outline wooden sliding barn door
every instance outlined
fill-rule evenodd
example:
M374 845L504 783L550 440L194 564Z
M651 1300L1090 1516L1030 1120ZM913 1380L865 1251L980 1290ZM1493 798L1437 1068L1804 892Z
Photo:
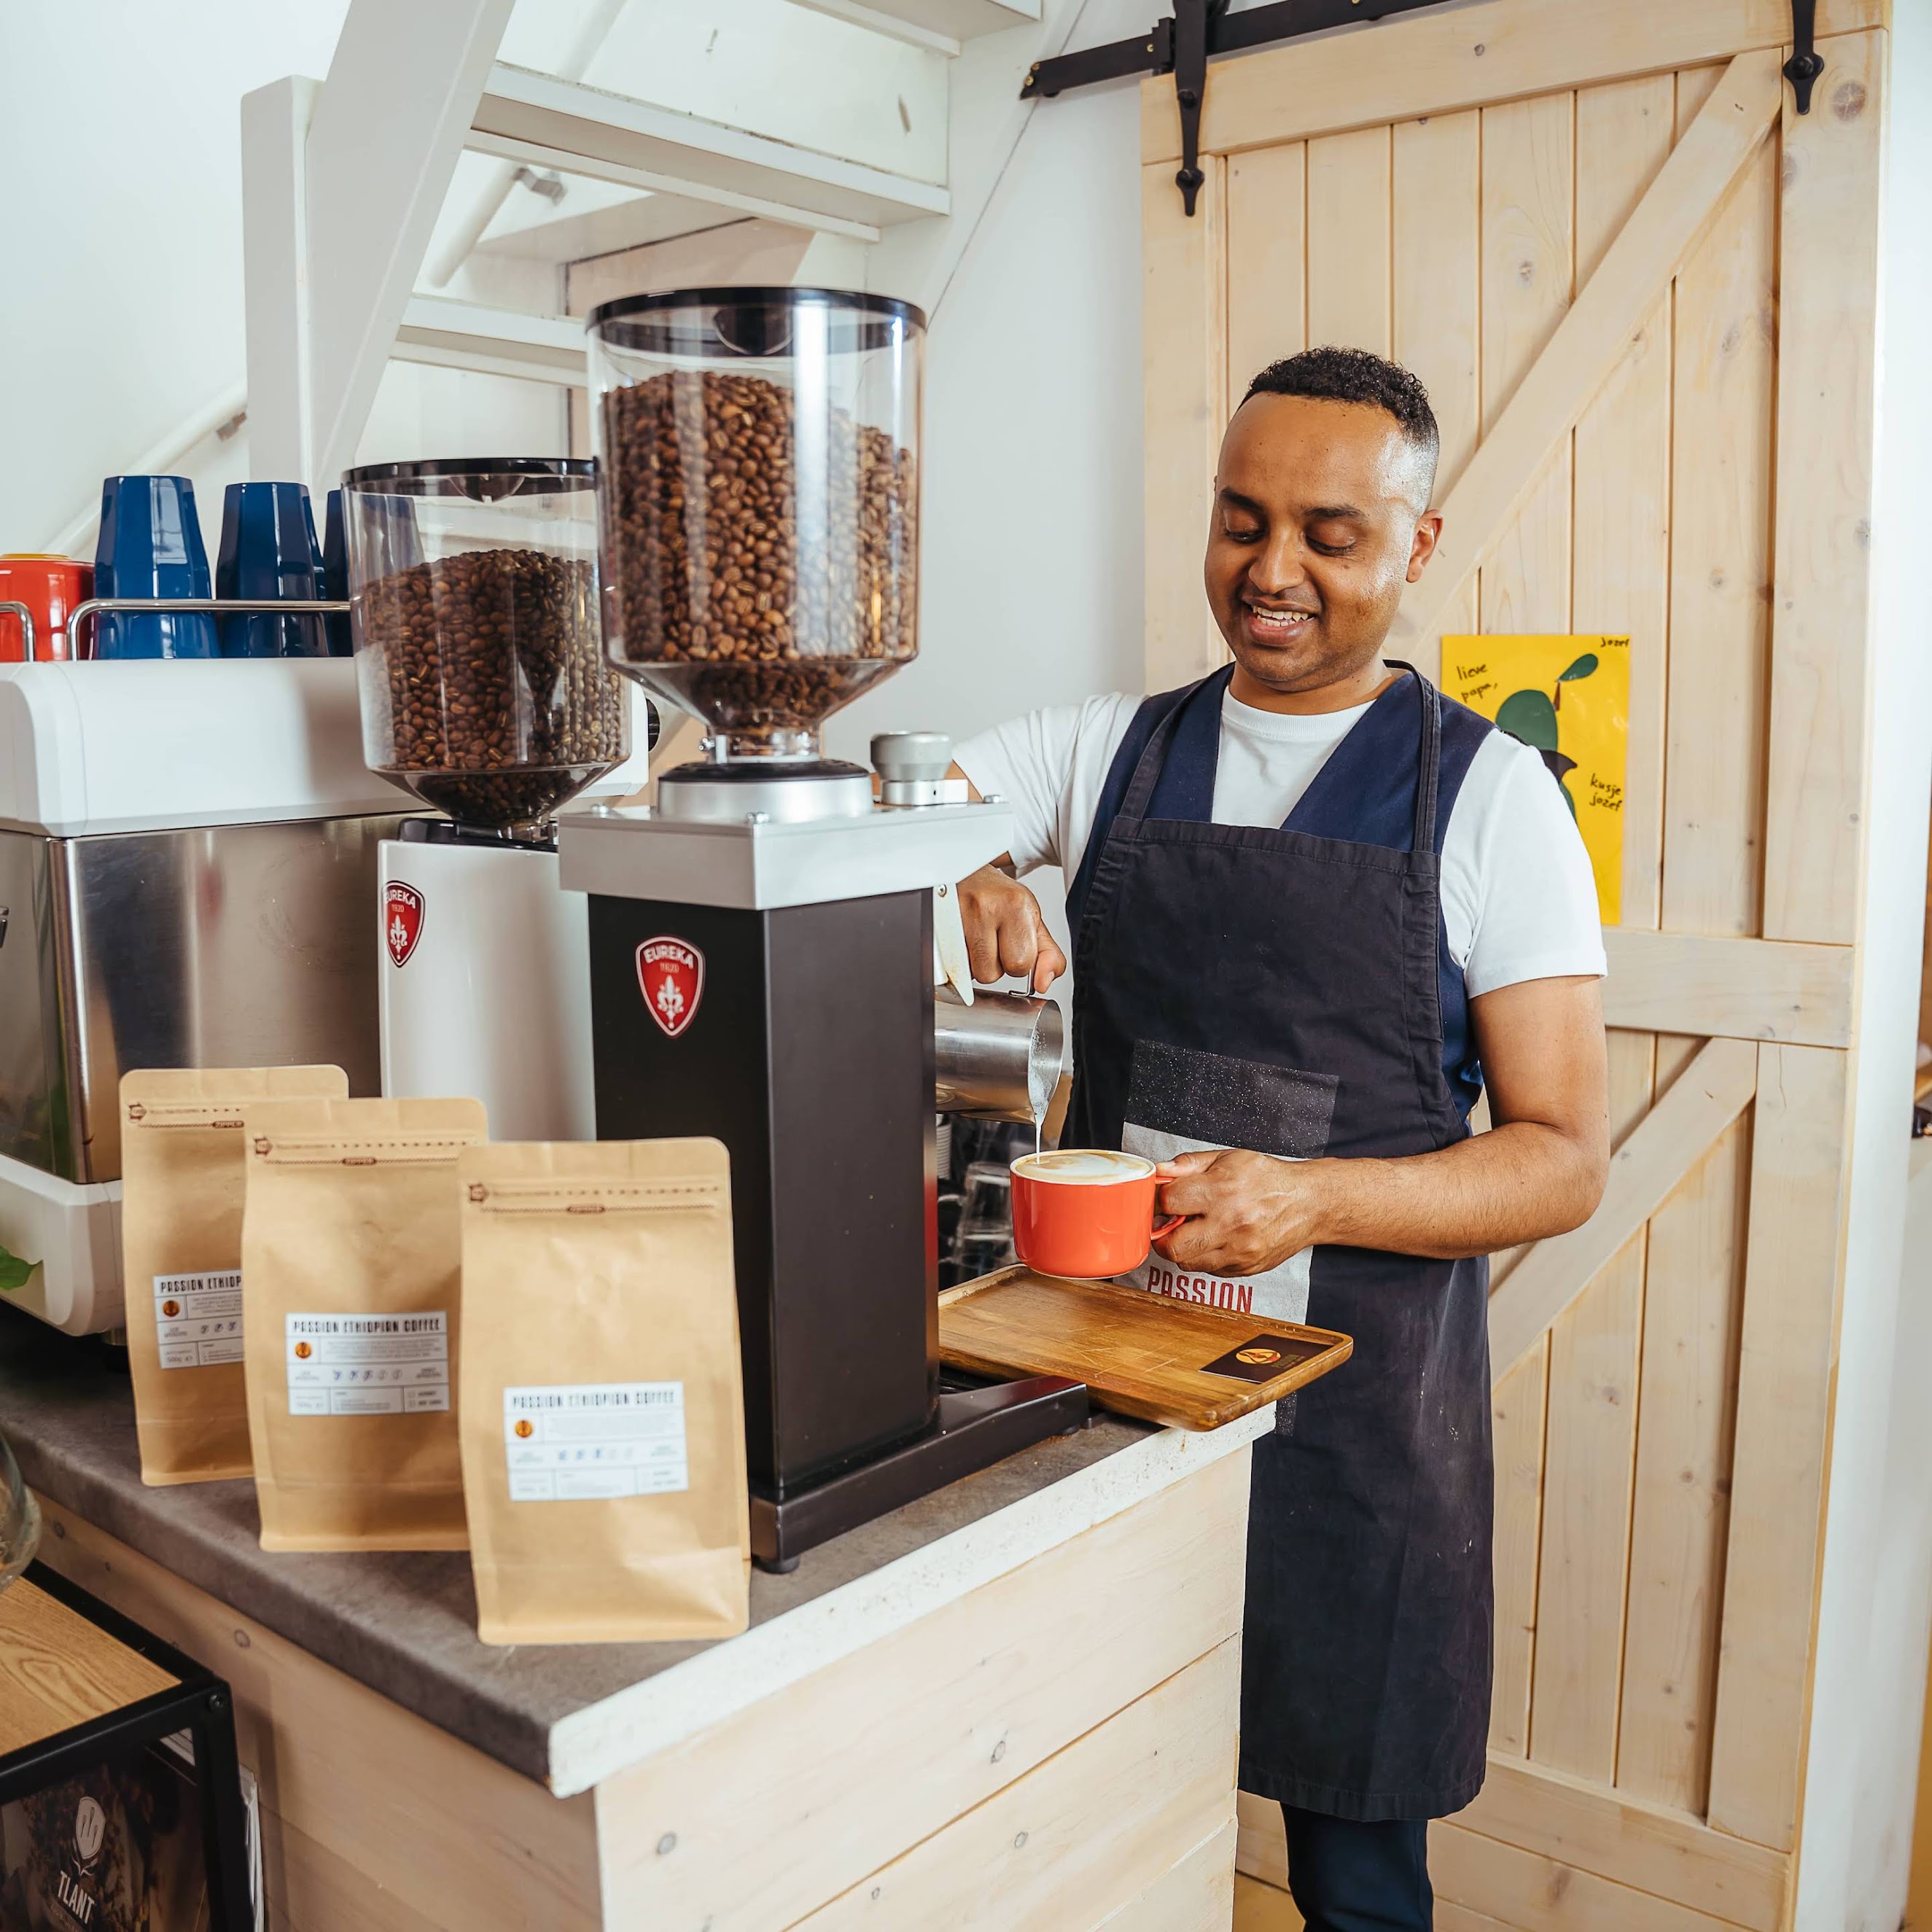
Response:
M1182 213L1172 81L1144 89L1148 688L1196 676L1223 656L1199 586L1214 452L1227 414L1258 368L1308 344L1351 344L1395 356L1425 380L1442 428L1443 545L1406 606L1397 651L1435 672L1445 633L1628 632L1632 659L1622 926L1606 932L1615 1161L1603 1207L1584 1229L1498 1262L1494 1286L1498 1626L1491 1776L1482 1798L1432 1841L1443 1927L1775 1932L1788 1918L1799 1804L1843 1220L1853 936L1864 840L1867 566L1884 32L1879 0L1820 0L1823 76L1802 119L1780 74L1790 14L1771 0L1497 0L1216 64L1209 80L1198 214ZM1253 1804L1244 1850L1264 1875L1278 1859L1279 1819Z

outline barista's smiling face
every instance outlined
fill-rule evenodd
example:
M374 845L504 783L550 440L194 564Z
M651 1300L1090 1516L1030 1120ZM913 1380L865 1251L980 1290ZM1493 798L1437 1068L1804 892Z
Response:
M1240 700L1270 710L1316 712L1344 708L1371 698L1384 680L1378 657L1406 584L1417 580L1435 546L1442 519L1426 513L1433 460L1409 443L1396 418L1376 405L1262 393L1246 400L1232 418L1222 445L1204 576L1211 609L1238 662L1232 693Z

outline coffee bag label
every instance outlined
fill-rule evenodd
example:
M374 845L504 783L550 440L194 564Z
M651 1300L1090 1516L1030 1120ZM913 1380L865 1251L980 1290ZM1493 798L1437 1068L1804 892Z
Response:
M363 1416L447 1411L450 1406L447 1314L436 1310L404 1315L368 1316L290 1312L285 1317L289 1408L291 1416Z
M512 1502L598 1500L686 1491L690 1487L683 1384L680 1382L508 1387L503 1390L505 1439L510 1497Z
M164 1370L241 1362L243 1359L242 1277L238 1270L217 1270L153 1276L158 1360Z

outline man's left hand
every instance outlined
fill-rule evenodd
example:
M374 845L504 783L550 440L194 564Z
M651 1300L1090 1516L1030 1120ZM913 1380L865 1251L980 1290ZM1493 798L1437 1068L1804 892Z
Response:
M1286 1161L1249 1150L1186 1153L1158 1166L1160 1211L1190 1217L1155 1244L1166 1257L1180 1267L1232 1278L1263 1274L1317 1240L1324 1163Z

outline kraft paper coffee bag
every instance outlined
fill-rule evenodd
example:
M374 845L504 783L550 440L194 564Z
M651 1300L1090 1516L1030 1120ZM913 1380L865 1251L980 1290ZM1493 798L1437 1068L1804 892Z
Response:
M268 1096L346 1097L347 1078L340 1067L312 1066L262 1069L130 1070L120 1082L124 1201L122 1221L128 1342L143 1482L156 1486L248 1476L251 1466L244 1367L240 1263L245 1166L242 1120L245 1108Z
M481 1639L492 1644L658 1640L729 1636L747 1628L750 1559L742 1388L732 1248L728 1155L715 1139L506 1144L472 1148L460 1160L466 1340L460 1371L463 1458Z
M264 1550L461 1550L466 1544L457 1416L452 1402L461 1342L458 1156L485 1138L485 1109L473 1098L262 1102L246 1114L248 1193L242 1240L250 1428Z

